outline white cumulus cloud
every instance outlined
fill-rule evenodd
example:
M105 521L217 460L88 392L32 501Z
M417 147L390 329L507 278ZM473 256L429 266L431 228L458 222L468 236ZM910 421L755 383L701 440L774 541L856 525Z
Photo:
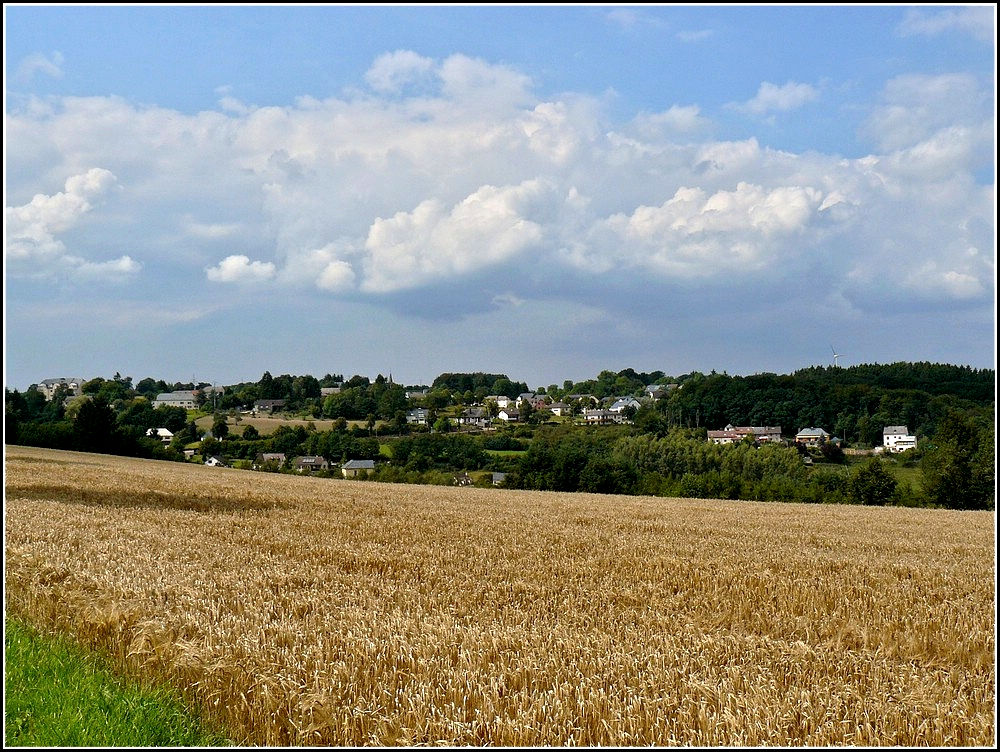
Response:
M387 219L378 218L371 226L366 243L367 258L362 289L374 292L385 292L417 286L428 281L473 272L482 268L510 261L541 241L543 233L542 227L522 214L547 190L539 181L528 181L520 185L502 187L484 186L450 208L438 199L427 199L410 212L400 212Z
M324 267L317 277L316 284L320 289L330 291L340 291L353 288L356 276L352 266L347 261L337 260L329 263Z
M5 208L6 232L5 254L9 271L17 276L23 273L33 276L44 276L69 271L87 262L70 252L59 236L70 231L108 195L118 182L108 169L92 168L83 173L66 178L63 191L50 195L37 193L28 204Z
M215 282L230 283L252 283L270 280L275 276L276 270L275 265L271 262L252 261L245 255L231 255L222 260L217 266L206 269L206 275L208 279Z
M817 188L792 186L771 189L741 182L733 191L719 191L708 196L701 188L679 188L673 197L660 206L639 206L630 215L618 214L607 219L601 244L616 249L617 262L631 268L643 268L664 276L707 277L753 272L774 262L784 253L797 253L796 248L785 243L788 237L806 230L822 203L823 195ZM606 248L600 255L609 257Z

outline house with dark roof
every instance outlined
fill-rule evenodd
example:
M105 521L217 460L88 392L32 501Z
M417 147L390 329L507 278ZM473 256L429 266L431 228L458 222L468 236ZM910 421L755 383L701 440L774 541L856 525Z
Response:
M329 464L326 459L321 456L298 456L293 462L293 466L299 473L312 473L329 469Z
M255 413L271 413L279 411L284 408L286 401L282 399L262 399L254 401L254 407L253 409Z
M659 399L666 396L671 391L677 388L677 384L671 383L673 384L654 384L646 385L645 390L645 397L652 399Z
M483 428L490 424L490 417L486 408L480 407L470 407L463 411L459 418L460 425L472 426L474 427Z
M286 463L286 457L285 453L258 453L252 465L253 470L259 470L263 469L272 470L278 470Z
M429 410L425 408L410 408L406 414L406 420L409 425L428 425Z

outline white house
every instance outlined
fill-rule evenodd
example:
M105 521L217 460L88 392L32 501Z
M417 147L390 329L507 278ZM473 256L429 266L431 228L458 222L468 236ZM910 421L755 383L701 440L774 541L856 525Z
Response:
M607 409L611 412L618 413L623 413L628 408L633 408L637 410L641 407L641 403L637 399L630 397L617 398Z
M429 411L425 408L413 408L407 411L406 416L407 423L413 425L426 425L428 421Z
M589 425L605 425L620 422L621 415L604 409L586 409L583 414L585 422Z
M341 468L344 478L355 477L362 471L373 471L375 465L374 460L366 459L352 459L344 463Z
M146 435L152 438L158 438L162 443L166 445L170 444L173 438L173 433L165 428L151 428L147 430Z
M519 411L511 408L501 408L498 413L498 418L506 422L517 422L519 419Z
M54 397L56 389L62 386L67 388L73 396L79 396L82 392L83 379L75 378L58 378L54 379L45 379L36 385L36 390L45 394L46 400L50 400Z
M915 447L916 443L916 437L909 434L907 426L886 426L883 430L883 446L886 452L901 452Z
M571 407L564 402L556 401L546 406L555 416L561 416L559 417L570 415L571 411Z

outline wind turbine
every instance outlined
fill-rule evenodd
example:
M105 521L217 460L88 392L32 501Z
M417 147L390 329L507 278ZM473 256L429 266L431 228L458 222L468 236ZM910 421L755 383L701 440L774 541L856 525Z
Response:
M839 356L836 352L832 345L831 344L831 349L833 353L834 361L834 367L839 367L838 360L837 360Z

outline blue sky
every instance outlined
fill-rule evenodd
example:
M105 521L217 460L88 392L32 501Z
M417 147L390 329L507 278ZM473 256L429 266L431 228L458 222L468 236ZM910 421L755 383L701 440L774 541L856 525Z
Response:
M441 372L501 372L534 387L592 378L602 370L772 372L839 363L927 361L995 368L996 6L391 6L57 6L6 4L5 9L5 385L22 390L44 378L114 376L230 384L280 374L388 375L405 384L428 383Z

